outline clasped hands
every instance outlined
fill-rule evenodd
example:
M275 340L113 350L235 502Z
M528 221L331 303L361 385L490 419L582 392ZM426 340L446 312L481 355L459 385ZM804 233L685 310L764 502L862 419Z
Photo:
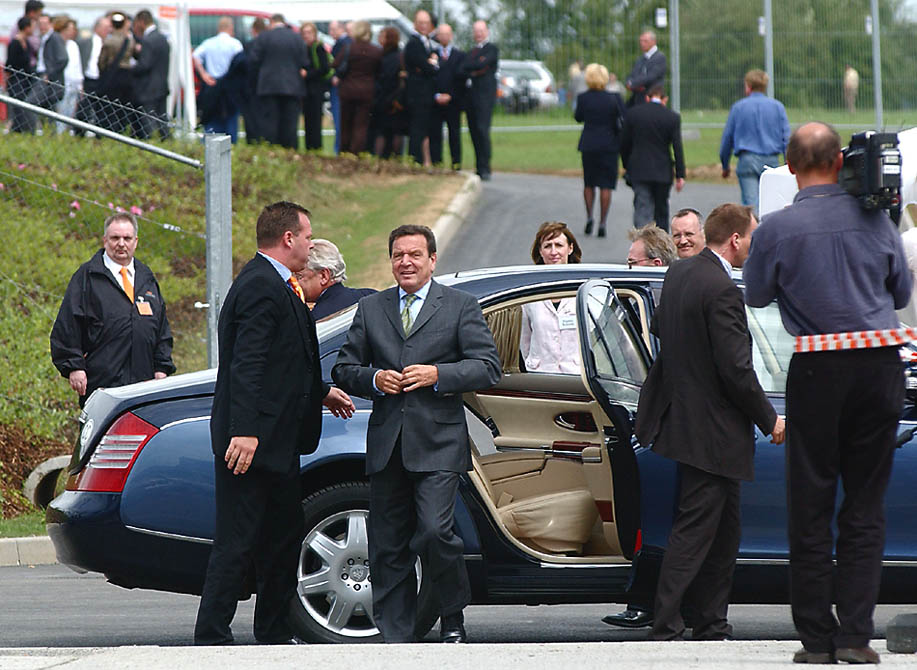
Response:
M778 415L775 425L771 432L771 442L776 445L782 444L785 439L786 428L784 419Z
M406 367L400 372L393 370L381 370L375 376L375 383L378 389L386 394L394 395L404 392L410 392L423 387L436 385L438 381L438 368L434 365L427 365L415 364Z

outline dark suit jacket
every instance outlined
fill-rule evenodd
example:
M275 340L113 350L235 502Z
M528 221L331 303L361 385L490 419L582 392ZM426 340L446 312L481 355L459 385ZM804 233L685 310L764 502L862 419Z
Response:
M367 474L375 474L385 467L400 436L403 464L408 471L419 472L444 471L465 472L471 467L468 433L461 393L492 387L501 377L501 366L491 333L484 320L477 301L471 294L434 282L408 336L404 335L400 313L399 290L397 286L364 298L360 302L351 328L332 371L334 381L347 392L374 399L367 436ZM410 364L432 364L438 367L439 385L396 395L378 395L373 386L373 377L378 370L390 369L401 370Z
M650 445L659 454L713 474L734 479L749 480L753 478L754 437L752 421L767 435L773 429L777 416L760 385L752 365L751 344L742 294L713 252L706 248L696 256L676 261L667 271L658 308L654 314L651 329L660 339L661 347L640 393L635 432L642 445Z
M447 93L453 98L448 105L461 108L465 97L467 76L464 71L465 53L453 47L447 60L440 59L440 68L435 77L435 93Z
M64 70L69 60L66 49L65 42L57 31L53 31L43 47L43 54L45 69L45 73L49 81L64 84Z
M168 78L170 54L170 46L167 39L157 28L143 37L139 56L132 70L134 78L134 93L137 100L141 102L158 100L167 96L169 92L168 83Z
M406 98L408 105L425 105L432 106L437 68L429 63L428 59L432 51L428 51L424 43L418 35L412 34L406 44L403 52L405 67L408 74L406 88Z
M298 465L297 454L310 453L316 449L321 431L322 412L321 403L329 389L322 380L314 322L307 308L284 282L269 261L257 254L239 273L227 294L219 319L219 365L210 424L213 454L222 459L232 436L256 436L259 441L251 468L277 474L291 474Z
M482 48L475 47L469 52L464 60L464 75L472 80L467 99L467 105L473 105L479 109L491 108L495 101L497 88L496 75L499 59L498 47L494 43L486 42Z
M376 293L375 289L367 288L349 288L340 283L335 283L330 286L321 294L312 307L312 316L316 321L346 308L358 302L362 297Z
M658 49L650 58L646 58L643 54L636 60L626 83L631 87L632 95L629 104L638 104L645 101L645 96L653 85L659 83L664 83L667 69L667 61L665 55Z
M585 123L578 145L578 150L582 152L619 152L619 142L625 110L623 102L618 94L600 90L589 90L577 96L575 115L575 120Z
M625 115L621 141L621 152L622 162L631 182L648 182L671 183L673 179L673 152L675 177L685 178L685 169L680 127L680 115L657 102L629 108Z
M341 100L353 100L368 103L372 103L375 85L375 79L380 69L382 58L382 50L378 46L366 42L354 41L350 46L347 71L340 79L338 89Z
M299 69L305 68L309 57L305 43L297 32L285 26L279 26L262 32L255 41L251 53L252 59L258 70L257 95L262 96L272 95L302 97L305 93L305 85Z

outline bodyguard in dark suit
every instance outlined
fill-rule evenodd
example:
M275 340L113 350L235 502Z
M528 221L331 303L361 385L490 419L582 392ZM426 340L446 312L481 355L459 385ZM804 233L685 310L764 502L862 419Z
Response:
M478 20L473 25L473 37L475 45L465 58L464 71L471 83L466 100L466 114L470 133L475 152L476 166L476 173L485 181L489 180L491 175L491 151L490 128L497 87L496 80L496 73L499 57L497 46L488 41L489 33L486 22Z
M261 106L261 123L259 129L265 140L271 143L294 149L298 148L297 128L302 99L305 93L305 84L300 72L305 68L308 61L307 47L299 35L288 27L282 15L276 14L271 17L271 28L259 35L252 48L251 58L258 69L257 95Z
M454 531L454 505L460 475L471 467L469 440L461 394L493 386L501 378L501 368L494 342L475 297L431 280L437 256L433 233L424 226L404 225L393 231L388 239L393 273L398 286L361 299L347 339L332 371L332 378L345 390L374 400L367 436L367 473L370 477L369 553L373 588L373 617L386 642L409 642L414 640L417 589L414 564L419 555L440 602L441 641L464 642L463 610L470 600L470 588L463 558L463 542Z
M170 54L170 46L167 39L157 28L149 11L142 10L135 15L134 30L139 41L137 61L132 70L134 81L134 98L143 113L138 114L138 124L135 133L139 139L147 139L152 136L153 128L158 128L161 139L166 139L170 136L166 103L169 92L168 77Z
M727 203L713 210L704 225L708 246L698 255L673 263L667 272L658 308L653 317L651 331L660 339L661 349L641 390L635 430L640 443L679 463L680 483L679 505L670 534L657 588L652 640L680 639L686 628L680 612L683 598L695 613L692 639L727 640L733 631L727 620L728 601L740 537L739 481L753 479L754 435L753 422L778 445L783 440L784 426L762 390L752 365L751 344L741 291L731 279L731 266L741 266L747 255L753 230L758 226L749 208Z
M684 185L685 168L680 126L680 115L666 107L662 87L654 87L650 92L650 104L629 108L625 115L621 141L621 155L627 181L634 193L634 227L641 227L652 221L668 232L669 222L669 196L673 180L673 163L676 190L680 192Z
M437 54L429 36L433 28L429 13L420 9L415 15L414 24L415 31L409 38L403 51L405 68L407 72L406 93L406 100L409 119L409 152L416 162L428 167L432 165L430 154L429 138L433 121L433 101L435 90L435 78L439 67Z
M210 426L215 465L216 531L194 633L195 645L230 644L233 640L230 626L247 572L254 566L257 588L254 627L255 639L264 644L288 643L293 636L285 618L296 586L296 566L303 534L298 455L315 451L320 436L322 403L337 416L350 417L353 407L350 397L322 382L315 327L292 271L302 270L309 256L312 234L308 211L294 203L280 202L264 208L257 222L258 253L241 271L228 292L219 319L219 363Z
M652 31L645 31L640 35L639 42L642 53L635 62L633 67L626 81L626 87L632 93L627 103L628 107L645 103L650 90L655 86L664 86L667 67L666 57L657 47L656 34Z
M444 122L447 126L452 169L456 170L461 168L461 112L464 102L466 76L463 69L465 54L453 46L453 32L449 24L441 23L436 30L436 38L440 45L439 63L440 68L436 75L433 114L433 121L430 137L431 160L435 164L441 164L443 160L443 142L442 131Z

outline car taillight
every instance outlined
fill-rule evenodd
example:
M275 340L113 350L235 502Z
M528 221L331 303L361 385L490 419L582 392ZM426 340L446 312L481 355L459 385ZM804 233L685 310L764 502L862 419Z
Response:
M85 468L68 482L68 490L121 493L129 472L144 445L158 432L157 428L129 412L117 419L101 439Z

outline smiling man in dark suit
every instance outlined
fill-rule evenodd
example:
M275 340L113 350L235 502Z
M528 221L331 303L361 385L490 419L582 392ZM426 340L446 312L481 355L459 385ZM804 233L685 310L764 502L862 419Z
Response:
M416 162L431 167L429 138L432 124L436 74L439 68L438 56L430 36L433 26L429 13L424 10L418 10L415 15L413 32L406 43L403 53L404 67L407 73L406 88L406 100L409 119L409 152Z
M362 299L331 375L347 392L374 399L367 435L367 473L370 477L369 551L373 593L373 618L386 642L413 642L417 594L415 560L421 556L425 578L431 579L440 604L442 642L465 642L462 610L470 601L470 587L463 559L463 541L454 531L454 506L460 475L471 468L469 437L461 394L491 387L501 378L501 367L494 341L475 297L431 280L437 257L434 234L425 226L404 225L391 232L388 249L397 286Z
M731 638L732 628L727 621L728 602L740 537L739 482L753 478L754 437L753 422L778 445L783 441L785 427L768 400L757 379L751 360L751 345L742 294L731 277L731 268L743 265L757 224L748 207L727 203L711 211L704 228L708 246L697 255L673 263L667 271L658 308L653 317L651 329L662 345L640 394L635 431L639 440L657 453L678 462L680 478L679 507L670 533L657 587L652 640L681 639L686 626L680 612L683 599L693 612L692 640L722 640Z
M469 131L475 152L476 172L484 182L491 179L491 150L490 128L497 90L496 73L499 60L499 51L497 46L489 41L489 31L485 21L479 20L474 23L472 28L475 45L466 56L464 63L464 73L470 80L470 86L466 100L466 113Z
M632 107L625 114L621 140L621 155L627 182L634 192L634 227L641 227L653 221L668 233L669 219L669 196L673 181L673 164L676 191L681 192L685 181L685 167L680 126L680 115L665 106L666 100L662 86L656 84L649 92L649 104Z
M216 530L194 634L195 645L231 644L233 639L230 627L248 570L254 565L257 587L253 635L262 644L284 644L294 639L286 617L296 584L296 563L304 533L299 475L299 456L316 450L320 436L323 404L339 417L351 417L354 405L345 393L322 382L316 329L293 273L304 268L313 244L309 211L294 203L280 202L265 207L257 221L258 253L240 272L227 294L219 319L219 362L210 426L215 465Z

